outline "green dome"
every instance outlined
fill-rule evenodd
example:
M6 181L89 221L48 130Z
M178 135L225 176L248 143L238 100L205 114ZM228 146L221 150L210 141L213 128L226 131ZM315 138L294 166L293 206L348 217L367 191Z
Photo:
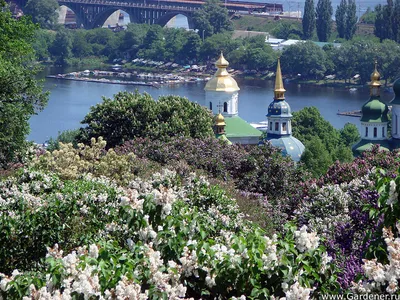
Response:
M393 89L395 94L394 98L390 101L390 104L395 105L400 105L400 78L399 78L394 82L393 87Z
M361 122L377 122L379 123L382 122L388 122L388 107L385 103L381 102L379 98L375 98L371 97L369 101L364 104L361 110L362 112Z

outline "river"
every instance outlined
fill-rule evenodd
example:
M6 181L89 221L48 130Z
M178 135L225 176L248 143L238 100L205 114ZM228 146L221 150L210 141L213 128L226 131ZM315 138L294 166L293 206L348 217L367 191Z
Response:
M89 111L90 107L102 101L102 96L111 97L120 91L133 91L137 88L141 93L146 92L156 99L160 96L172 94L186 97L190 100L203 105L205 100L204 82L179 84L174 86L163 86L159 89L146 86L139 86L119 85L55 79L46 78L44 88L50 91L50 98L47 107L37 115L32 116L30 120L31 132L28 139L38 143L42 143L52 137L56 137L58 132L69 129L75 129L81 126L80 122ZM359 110L368 97L368 89L360 89L353 93L344 89L325 87L318 87L286 83L286 99L293 111L297 111L307 106L314 106L319 109L323 117L327 120L336 128L342 128L346 122L350 122L359 126L359 118L342 116L337 115L338 110L343 111ZM239 93L239 115L248 122L257 122L265 120L268 106L273 99L273 81L263 80L247 80L238 78L237 81L241 89ZM383 93L383 100L388 102L394 95ZM52 72L56 74L57 69Z

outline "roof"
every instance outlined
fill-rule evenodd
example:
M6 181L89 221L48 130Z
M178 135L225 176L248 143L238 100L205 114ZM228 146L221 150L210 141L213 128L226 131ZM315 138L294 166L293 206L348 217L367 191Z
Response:
M228 145L232 145L232 142L227 138L225 134L219 134L221 135L216 135L216 138L221 141L223 141Z
M332 45L336 48L340 47L341 45L340 43L336 43L324 42L319 42L313 41L313 43L322 48L323 47L326 45Z
M391 148L388 140L374 140L376 141L366 140L362 139L356 144L352 147L352 149L354 156L360 156L364 151L371 150L374 145L380 145L380 149L384 151L390 151Z
M225 132L226 136L228 139L232 137L260 137L262 133L262 132L257 129L256 129L244 120L238 116L234 116L232 117L225 117L225 124L226 122Z
M220 56L216 62L217 70L215 74L205 85L204 90L209 91L217 91L232 92L240 90L237 83L227 71L226 69L229 65L228 61L224 58L222 52Z
M388 106L379 99L381 98L377 97L371 96L369 100L363 105L361 111L362 111L361 122L368 122L377 123L388 122Z
M266 43L273 44L279 44L284 41L286 40L282 39L274 38L269 38L269 36L267 36L265 40Z
M284 156L289 156L291 157L293 161L300 161L301 156L304 151L305 147L302 143L301 141L290 135L286 135L288 136L284 136L277 138L273 138L271 139L267 137L267 140L269 140L273 146L281 149L283 157Z

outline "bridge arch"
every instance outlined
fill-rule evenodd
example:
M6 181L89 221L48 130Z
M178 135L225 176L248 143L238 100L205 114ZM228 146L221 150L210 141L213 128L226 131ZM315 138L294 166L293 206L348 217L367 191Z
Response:
M91 26L93 28L102 27L109 17L115 12L119 10L121 10L127 13L128 13L130 22L132 23L136 23L139 21L135 19L135 17L131 14L130 10L125 9L123 8L114 7L107 9L97 14L95 18L93 20Z
M178 15L182 15L186 17L187 18L188 26L189 29L194 29L193 19L192 18L192 14L183 12L178 12L174 11L176 12L170 12L163 15L157 19L156 24L157 24L163 27L167 24L170 20Z

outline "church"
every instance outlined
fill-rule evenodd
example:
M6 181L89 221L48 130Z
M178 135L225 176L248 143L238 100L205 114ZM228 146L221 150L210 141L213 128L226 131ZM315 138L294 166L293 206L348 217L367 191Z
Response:
M370 99L362 106L361 113L361 128L360 132L361 140L356 144L352 148L354 156L360 156L364 151L369 150L375 145L379 145L381 150L388 151L400 148L400 125L399 121L400 113L400 79L396 80L393 86L395 97L389 102L392 106L392 123L391 138L389 139L388 129L389 119L388 115L389 109L388 105L381 101L381 87L380 74L377 69L377 62L375 62L375 69L371 75L370 90Z
M243 119L239 117L238 104L238 93L240 89L235 81L226 69L229 64L221 52L220 58L216 61L217 70L215 74L207 83L205 87L206 95L206 104L216 117L214 129L217 138L222 139L229 143L248 144L259 144L262 136L262 132L252 126ZM297 139L292 136L291 118L292 118L290 106L285 100L285 93L280 64L280 60L278 59L273 100L269 105L267 114L269 125L265 139L270 142L274 146L280 148L283 156L289 156L295 161L299 161L304 150L304 145Z

